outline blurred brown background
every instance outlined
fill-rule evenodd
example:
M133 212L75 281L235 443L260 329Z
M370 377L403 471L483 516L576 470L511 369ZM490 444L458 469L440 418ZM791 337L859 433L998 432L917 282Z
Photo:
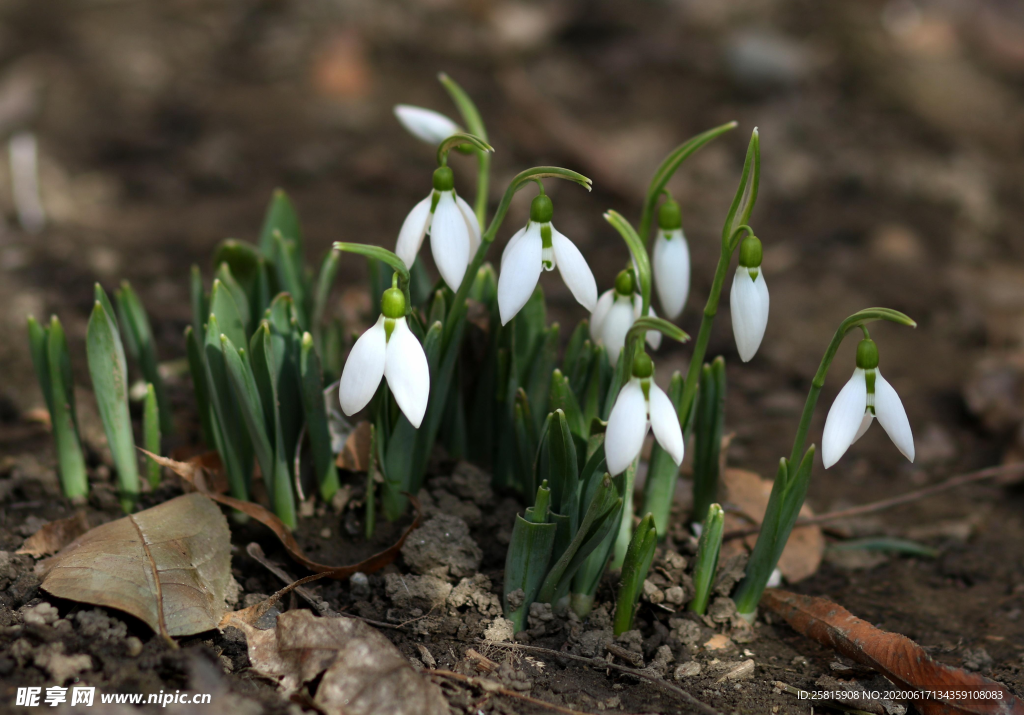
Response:
M919 464L912 468L875 429L837 470L858 474L882 465L891 479L924 480L920 466L990 462L1001 456L1023 414L1015 352L1024 340L1023 162L1024 6L1011 1L943 0L823 3L806 0L674 0L623 2L484 0L91 0L4 0L0 5L0 307L1 417L9 423L40 401L25 348L24 316L59 312L69 331L78 374L86 367L80 348L95 279L112 289L122 277L132 281L152 314L164 360L184 354L180 331L188 320L187 267L195 261L207 270L212 247L225 236L254 240L272 187L289 190L304 222L311 261L319 261L334 239L393 244L406 211L428 191L433 152L404 133L390 112L397 101L455 113L434 75L446 70L478 100L497 150L492 184L495 202L510 175L532 164L553 163L579 170L595 179L592 196L569 184L551 185L558 227L582 246L604 290L627 258L624 247L600 216L609 207L635 218L648 178L665 152L694 133L735 118L741 127L694 156L672 182L694 257L694 287L682 325L694 334L717 254L720 225L733 194L750 130L760 127L763 151L762 193L752 221L762 239L773 312L759 357L740 369L723 309L708 355L725 354L731 366L730 427L738 432L732 458L765 470L787 449L806 386L839 319L873 304L901 309L919 320L919 330L877 328L883 371L904 398L918 441ZM556 316L568 324L583 316L559 280L543 280ZM362 286L363 259L348 258L338 292ZM23 178L34 140L38 150L39 202ZM842 355L822 397L829 402L853 365ZM471 196L474 162L456 157L457 186ZM501 245L525 216L527 199L520 197L498 239ZM663 349L658 365L680 367L689 352Z

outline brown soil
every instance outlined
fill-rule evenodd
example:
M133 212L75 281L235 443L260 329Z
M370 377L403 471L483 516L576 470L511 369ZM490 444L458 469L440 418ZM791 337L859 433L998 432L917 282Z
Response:
M310 259L318 260L335 239L391 243L407 209L424 194L432 153L404 135L389 114L396 101L449 109L433 73L447 70L478 99L495 145L495 193L512 173L535 162L575 167L596 180L591 196L570 185L552 187L560 229L580 244L604 288L624 262L626 252L600 217L606 207L633 216L651 171L670 147L702 129L736 118L742 129L693 157L673 184L694 254L694 286L682 326L694 334L715 258L718 229L735 186L748 131L759 125L763 150L761 195L753 222L763 243L773 313L761 351L750 364L739 363L723 310L708 351L728 361L727 429L735 432L729 463L769 475L788 448L810 378L838 321L858 308L885 304L917 319L917 331L883 325L874 331L885 373L905 403L918 442L918 463L908 465L876 426L829 472L817 465L808 500L818 513L891 496L1019 454L1024 266L1020 171L1024 21L1014 7L995 2L817 3L796 1L617 3L291 2L40 3L14 0L0 4L0 132L31 128L41 141L43 198L51 219L42 234L25 234L16 221L6 169L0 171L0 367L0 699L8 709L18 685L53 685L52 653L91 656L81 680L110 693L189 689L218 693L223 712L287 712L290 705L249 668L244 641L236 630L187 638L174 650L126 616L51 598L38 589L30 558L12 554L41 524L72 513L58 495L51 440L30 412L41 405L24 340L24 315L59 313L68 331L78 384L86 384L83 338L94 281L132 280L151 314L163 360L184 355L181 332L189 319L186 272L226 236L253 240L271 187L285 185L301 211ZM1024 490L988 482L836 526L829 539L882 535L908 538L939 550L936 558L856 552L830 553L819 571L794 589L828 597L884 629L908 635L944 663L978 669L1024 696ZM519 505L505 494L480 503L451 489L442 460L427 501L459 509L483 555L481 580L463 587L472 597L460 605L396 600L386 583L411 571L404 560L369 578L368 594L334 582L311 588L333 608L397 626L382 630L412 660L455 670L471 646L502 663L509 656L477 642L494 614L486 593L498 594L511 515ZM680 626L664 608L644 603L638 625L645 665L667 644L674 655L667 678L720 712L805 713L809 705L771 688L773 680L810 690L835 657L783 625L758 624L754 639L718 653L701 645L730 624ZM587 712L687 712L687 704L634 678L523 652L500 675L508 688L530 682L529 695ZM361 478L351 474L352 502L341 514L328 509L302 525L299 541L321 562L352 563L391 538L398 527L382 528L374 545L359 544ZM258 525L234 530L234 573L246 602L282 584L244 552L253 540L292 575L302 576ZM92 524L118 517L97 421L83 395L83 428L95 490L89 507ZM531 644L576 650L601 617L586 625L555 620L538 625ZM539 712L524 703L445 685L458 712ZM364 271L360 260L348 260L339 274L338 311L357 312ZM186 379L171 385L182 448L197 446ZM810 437L819 440L824 417L853 360L847 344L826 385ZM544 282L553 314L566 326L583 317L557 279ZM754 659L753 679L719 682L725 664ZM659 376L686 365L688 348L658 352ZM59 620L24 618L44 601L56 606ZM677 664L700 662L701 674L672 681ZM179 493L168 485L144 497L148 506ZM515 203L508 226L525 219L526 202ZM452 160L467 190L471 163ZM690 542L677 532L673 546L686 556ZM598 599L611 601L610 579ZM678 636L697 634L691 649Z

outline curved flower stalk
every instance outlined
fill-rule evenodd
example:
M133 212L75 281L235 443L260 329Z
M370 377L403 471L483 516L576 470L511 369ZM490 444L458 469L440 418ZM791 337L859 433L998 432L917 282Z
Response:
M839 393L828 414L822 440L822 459L826 469L834 465L855 441L861 438L876 417L897 448L911 463L915 459L915 449L912 431L903 405L896 391L883 377L878 369L878 351L874 341L866 337L858 345L855 370L852 376Z
M406 130L415 137L426 143L436 146L449 137L461 131L460 127L450 118L436 111L412 105L398 104L393 109L395 116Z
M598 300L591 314L590 333L592 340L605 346L611 365L615 365L621 352L625 345L627 333L637 319L641 317L642 309L642 298L636 289L633 271L623 270L617 276L614 288L604 292ZM653 349L659 349L661 342L662 334L654 329L646 333L646 342ZM651 317L657 317L652 307L648 309Z
M654 240L652 268L654 286L666 318L670 320L676 320L684 309L690 288L691 270L689 247L682 230L681 214L678 203L670 199L659 208L659 228Z
M448 166L440 166L433 173L433 189L430 195L415 205L404 221L398 237L395 252L404 262L408 268L412 267L426 235L430 234L432 255L443 280L456 291L461 284L472 255L476 254L481 242L481 227L471 207L455 193L453 172Z
M680 425L675 408L666 394L653 380L654 363L646 353L641 353L633 359L632 376L619 393L610 414L606 430L604 447L608 471L613 476L624 472L639 455L648 431L653 430L656 440L671 457L677 466L681 464L684 454L684 442Z
M584 257L571 241L552 226L553 206L549 197L542 193L532 201L529 222L511 238L501 258L501 271L498 283L498 305L502 325L507 324L526 304L537 285L542 271L550 271L557 267L563 280L577 301L592 312L598 303L596 281Z
M424 350L407 325L405 295L394 285L384 293L382 300L382 314L375 325L365 332L356 342L345 364L339 384L340 403L345 414L351 416L365 407L376 392L382 378L386 379L399 407L413 426L419 428L426 410L430 389L430 374Z
M730 294L730 306L734 336L742 362L749 362L755 355L763 338L768 319L769 307L769 295L761 267L762 257L762 249L760 240L752 234L744 238L740 246L740 257Z

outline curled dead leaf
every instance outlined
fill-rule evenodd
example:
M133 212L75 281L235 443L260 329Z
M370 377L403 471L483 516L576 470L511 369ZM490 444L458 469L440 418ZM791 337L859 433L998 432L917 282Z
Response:
M355 472L367 472L369 465L369 459L371 443L371 426L369 422L364 420L359 422L347 437L342 451L337 455L336 464L339 468Z
M883 631L856 617L840 606L824 598L806 596L777 589L765 589L760 605L784 619L798 632L858 663L879 671L900 688L919 691L923 698L912 701L922 715L1024 715L1024 704L1002 685L981 675L935 662L919 645L902 635Z
M226 609L224 601L230 578L230 534L225 517L219 508L203 495L193 492L87 531L54 556L38 564L44 590L58 597L121 610L138 618L165 637L191 635L217 627Z
M26 540L17 552L19 554L27 554L35 558L56 553L89 530L88 518L85 511L78 511L73 516L47 523Z
M773 482L762 478L756 473L738 469L726 469L722 474L722 482L726 492L723 502L739 511L739 516L732 509L726 510L724 531L728 532L755 524L760 525L767 507ZM814 574L820 566L826 546L824 537L819 527L813 525L794 528L778 563L779 569L788 582L795 583ZM731 554L731 550L742 548L739 541L728 541L723 544L722 559ZM815 514L805 502L799 516L807 519ZM752 535L743 540L747 548L752 549L757 539L757 535Z
M274 629L260 630L251 625L248 619L227 617L223 625L237 627L246 635L249 658L253 668L262 675L279 681L279 688L286 694L294 693L303 685L323 675L316 689L314 703L328 715L368 715L382 713L397 715L447 715L448 706L438 687L416 672L391 642L372 627L356 619L319 617L306 610L295 610L279 615Z
M372 573L384 567L396 558L410 533L420 526L422 509L415 497L408 496L415 510L415 520L402 534L396 543L359 563L345 566L333 566L318 563L306 557L298 543L287 527L276 515L257 503L238 500L229 496L210 492L206 486L202 467L192 462L182 462L162 457L141 449L140 451L177 474L207 497L244 513L271 529L289 554L291 558L308 569L329 578L340 580L350 578L355 572Z

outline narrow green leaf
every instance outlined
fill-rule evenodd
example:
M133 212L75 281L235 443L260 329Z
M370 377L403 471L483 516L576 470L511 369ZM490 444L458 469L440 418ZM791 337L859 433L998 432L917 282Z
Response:
M51 423L58 456L59 475L63 492L68 499L82 499L88 492L87 473L79 435L74 396L74 388L68 348L64 331L58 317L52 316L50 327L42 332L46 340L44 360L48 376Z
M304 329L308 325L306 307L309 297L302 265L295 261L294 255L296 251L294 242L286 238L279 232L274 232L273 240L277 248L275 264L278 280L282 288L291 295L297 312L299 325Z
M546 414L549 410L548 404L551 382L551 377L556 363L559 344L559 325L556 323L542 333L542 338L530 363L524 386L530 401L531 408L541 414Z
M713 502L708 508L699 540L694 573L694 583L695 593L693 598L688 606L688 610L703 615L706 610L717 570L722 541L724 526L724 513L720 505Z
M244 335L247 339L253 327L253 320L255 316L252 310L247 292L234 276L230 267L227 263L220 263L215 273L215 285L218 280L222 285L230 293L242 323Z
M323 260L318 277L312 315L310 321L315 343L319 350L323 350L322 332L324 316L331 292L340 263L341 252L332 249Z
M301 255L303 236L297 213L290 199L282 189L276 189L273 194L266 213L259 239L259 248L263 256L267 257L277 263L276 247L273 238L275 231L280 233L284 238L294 241Z
M28 316L27 323L30 352L34 368L48 411L52 414L53 410L48 357L48 342L49 336L48 329L40 325L38 321L32 316Z
M487 142L487 131L478 109L467 93L449 76L443 72L438 75L439 82L444 86L458 110L469 132Z
M718 356L711 365L704 364L697 399L694 427L694 461L693 466L694 518L707 512L710 505L718 500L718 493L721 447L721 442L724 431L724 419L726 390L725 365L724 358Z
M502 603L505 616L513 622L513 628L515 632L523 630L526 617L543 581L552 552L557 526L553 523L538 523L527 520L517 514L506 557L505 574L502 597ZM511 606L509 596L519 590L522 590L520 604L516 609Z
M261 283L264 277L265 259L257 247L249 243L227 238L219 244L214 253L212 264L216 270L223 264L228 266L231 274L244 293L250 310L250 319L254 321L264 308Z
M161 435L160 412L157 395L153 383L148 383L143 412L143 424L144 446L147 451L158 455L162 454L161 449ZM152 488L156 488L161 480L161 467L153 458L146 457L146 468L147 480Z
M251 467L252 446L235 401L220 336L228 334L221 330L216 314L211 313L206 330L206 341L203 349L209 393L215 419L215 439L227 474L232 497L248 500ZM214 294L218 293L215 285Z
M668 453L655 441L648 464L648 472L644 488L643 513L653 513L655 526L662 539L667 533L671 510L674 500L674 495L678 479L679 467ZM677 371L672 376L667 394L673 405L678 404L683 392L684 382L683 375Z
M246 325L230 288L218 279L214 279L210 297L210 314L215 317L220 333L227 335L233 344L247 345L247 338ZM219 333L214 338L219 342ZM210 343L208 335L206 343Z
M614 625L614 634L618 636L632 628L636 608L643 585L653 559L657 542L657 534L652 514L646 514L637 527L628 547L622 569Z
M193 392L196 399L196 405L203 439L207 447L216 448L216 443L214 436L212 408L209 397L209 387L203 351L197 339L196 334L192 326L187 326L184 332L189 369L193 384Z
M233 397L254 449L255 455L262 473L268 481L268 487L272 486L276 477L274 448L270 440L266 427L264 406L249 363L225 334L221 334L220 339L222 352L224 356L227 376L230 381ZM273 496L274 490L270 489Z
M192 312L192 327L198 342L202 344L205 340L205 325L210 312L209 299L205 291L200 270L197 265L192 265L190 275L190 297Z
M86 347L89 369L98 408L118 475L119 489L122 507L127 513L133 510L139 491L138 465L128 403L128 388L126 362L120 337L112 313L105 308L102 301L97 299L87 327Z
M303 408L318 482L322 499L329 503L339 487L338 475L331 446L331 442L324 399L324 389L320 363L311 334L307 332L303 336L301 346L301 375Z
M575 395L571 389L568 378L564 376L560 370L556 369L552 373L550 385L550 394L547 407L552 410L563 410L571 432L585 440L588 436L588 427Z
M642 306L641 315L647 316L650 304L652 282L650 260L644 243L628 221L616 211L610 210L604 214L605 220L615 228L620 234L630 251L640 284L641 288Z
M149 319L144 307L136 292L127 281L123 281L120 289L114 294L124 337L131 337L126 342L133 348L129 351L138 364L144 380L154 386L160 413L160 426L162 434L168 435L173 432L173 420L163 380L160 371L155 342Z
M94 283L94 300L99 301L109 317L112 324L116 331L116 322L117 316L112 304L108 296L100 283Z

